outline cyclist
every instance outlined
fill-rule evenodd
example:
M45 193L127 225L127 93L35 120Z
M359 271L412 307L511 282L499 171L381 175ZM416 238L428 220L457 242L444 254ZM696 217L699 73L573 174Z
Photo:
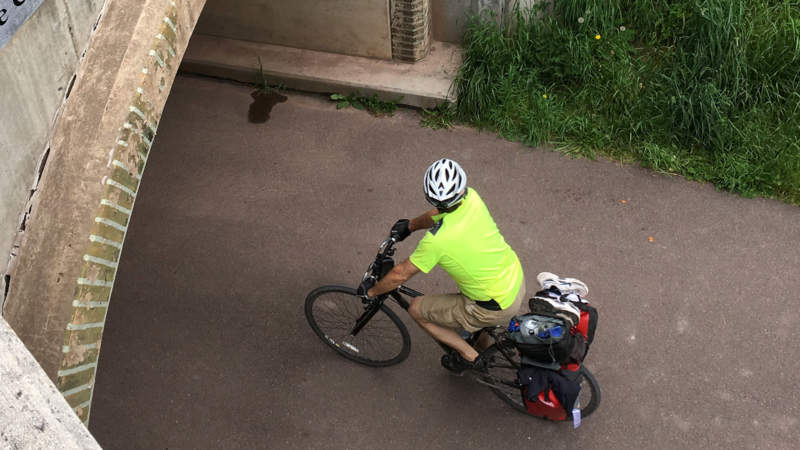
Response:
M525 295L524 273L517 255L504 240L482 199L474 189L467 187L466 174L457 162L445 158L436 161L428 167L424 177L424 192L426 198L435 208L412 220L400 219L391 229L401 242L415 230L428 229L411 256L395 267L375 285L375 280L367 279L359 286L358 294L370 298L390 292L421 271L427 273L437 265L441 266L454 280L460 291L456 294L426 295L413 299L408 312L422 328L434 338L455 350L442 357L442 365L456 374L468 369L483 370L487 363L475 349L462 338L458 330L473 332L489 326L506 325L518 311Z

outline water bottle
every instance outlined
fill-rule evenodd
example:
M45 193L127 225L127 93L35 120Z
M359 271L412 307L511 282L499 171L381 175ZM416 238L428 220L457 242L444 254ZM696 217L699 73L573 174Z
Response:
M536 336L542 339L545 339L550 337L550 329L546 328L539 328L538 330L537 328Z
M544 339L549 338L560 338L563 333L562 327L558 325L556 326L548 327L540 330L536 333L537 337Z
M533 319L528 319L523 322L520 326L521 333L525 336L536 335L538 331L538 322Z

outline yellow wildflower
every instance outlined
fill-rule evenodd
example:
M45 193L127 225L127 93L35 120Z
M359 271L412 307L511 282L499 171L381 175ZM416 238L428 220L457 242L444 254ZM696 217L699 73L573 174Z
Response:
M595 38L596 40L600 40L601 39L601 35L600 34L596 34Z
M543 94L542 96L545 100L546 99L548 98L547 94Z

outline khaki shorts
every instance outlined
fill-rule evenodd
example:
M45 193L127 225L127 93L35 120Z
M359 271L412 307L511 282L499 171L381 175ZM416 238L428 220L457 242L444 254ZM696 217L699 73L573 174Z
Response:
M497 325L506 326L514 315L518 313L526 293L526 288L524 278L513 304L505 310L495 311L489 310L477 305L476 302L461 294L426 295L420 298L419 312L421 317L427 321L456 330L463 329L469 332L474 332L483 328Z

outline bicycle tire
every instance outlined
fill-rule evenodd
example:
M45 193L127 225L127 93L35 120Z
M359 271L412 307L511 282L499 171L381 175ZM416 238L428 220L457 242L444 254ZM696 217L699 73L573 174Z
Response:
M386 305L381 304L379 310L364 326L356 336L348 335L349 331L366 308L361 297L356 295L356 290L345 286L329 285L316 288L307 295L305 302L305 314L311 328L322 341L342 356L358 363L374 367L388 366L400 363L408 357L410 350L410 336L407 329L399 317Z
M515 349L509 350L510 359L493 344L484 352L484 356L489 362L488 372L494 383L490 388L499 398L519 412L535 417L542 418L528 412L523 401L520 388L516 381L516 373L520 366L519 355ZM581 385L580 403L581 417L585 418L592 414L598 407L601 399L600 389L596 379L588 368L582 365L579 371L579 381Z

